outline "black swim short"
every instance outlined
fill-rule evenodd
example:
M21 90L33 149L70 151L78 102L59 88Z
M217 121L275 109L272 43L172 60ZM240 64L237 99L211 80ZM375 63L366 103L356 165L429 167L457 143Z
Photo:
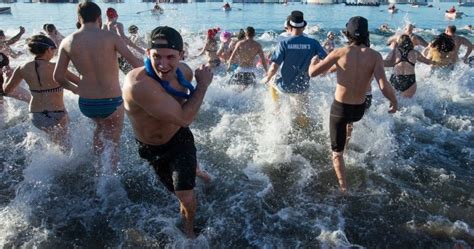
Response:
M363 117L366 107L366 103L355 105L341 103L335 100L334 100L331 107L330 118L330 129L331 145L332 151L336 152L340 152L344 150L345 145L346 141L347 132L346 128L348 123L352 123L358 121Z
M119 58L118 56L118 62L120 70L125 74L129 74L127 73L134 69L133 68L131 64L129 63L128 62L124 57L120 56Z
M413 75L396 75L392 74L390 78L390 82L395 89L401 92L403 92L409 89L412 85L416 83L416 77L413 73Z
M254 73L252 72L236 72L232 77L229 82L229 84L240 85L247 86L256 84L256 77Z
M146 159L154 169L162 182L167 188L171 192L188 190L192 190L195 186L197 161L196 156L196 151L193 134L189 128L181 128L172 138L170 141L162 145L151 145L145 144L137 140L138 146L138 150L140 157Z

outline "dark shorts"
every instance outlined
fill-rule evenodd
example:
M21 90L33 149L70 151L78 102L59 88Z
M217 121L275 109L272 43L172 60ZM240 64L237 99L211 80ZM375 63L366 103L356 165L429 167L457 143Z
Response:
M128 62L124 57L120 56L119 58L118 56L118 62L120 70L125 74L126 74L132 70L133 70L133 69L132 65L128 63Z
M395 89L401 92L403 92L407 90L413 85L416 83L416 77L413 73L413 75L396 75L392 74L390 78L390 82Z
M162 145L151 145L145 144L137 140L138 146L138 150L140 157L147 160L154 169L162 182L167 188L171 192L188 190L192 190L195 186L197 161L196 156L196 151L193 134L189 128L181 128L172 138L170 141Z
M256 77L254 73L252 72L236 72L232 77L229 82L229 84L240 85L247 86L256 84Z
M331 107L330 118L330 131L331 145L332 151L337 152L343 151L346 143L347 129L346 131L347 124L352 123L358 121L363 117L366 106L366 102L358 105L345 104L334 100Z

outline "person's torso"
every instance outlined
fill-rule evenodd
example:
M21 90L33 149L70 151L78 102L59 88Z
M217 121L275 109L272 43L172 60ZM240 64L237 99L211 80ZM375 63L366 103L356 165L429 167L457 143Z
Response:
M147 144L160 145L168 142L181 127L168 121L163 120L161 117L153 117L144 110L143 107L135 103L134 99L141 99L139 95L132 96L132 87L137 84L141 84L139 86L147 90L142 92L154 93L154 98L165 98L173 102L169 103L157 108L168 108L172 105L180 104L181 105L185 103L185 99L174 96L171 96L157 81L146 75L144 68L140 68L131 73L132 75L136 75L133 83L127 82L125 86L123 95L125 103L125 109L132 125L134 129L136 138L142 142ZM185 88L180 84L176 78L169 81L171 87L178 91L186 92ZM169 99L170 95L173 100Z
M359 46L349 46L339 50L340 56L336 64L337 66L337 83L335 95L335 99L340 102L348 104L362 104L365 100L365 96L370 86L370 83L373 77L374 70L376 63L376 52L367 47Z
M260 45L255 41L251 40L247 40L242 42L240 46L240 50L238 54L239 62L239 66L244 67L255 67L255 60L258 53L260 49Z
M316 48L317 44L316 40L301 35L299 36L294 36L281 42L284 50L284 59L281 68L282 83L281 85L282 91L295 93L307 90L309 86L308 83L309 81L308 68L312 57L317 54Z
M117 60L116 41L114 35L106 31L99 30L97 31L84 31L73 34L68 45L68 54L75 67L82 76L79 86L79 96L86 98L110 98L120 96L121 92L119 82L118 62Z
M53 74L55 65L56 64L41 60L37 60L28 62L21 67L21 74L28 85L31 93L30 112L34 112L65 110L63 98L63 90L57 82L53 78Z

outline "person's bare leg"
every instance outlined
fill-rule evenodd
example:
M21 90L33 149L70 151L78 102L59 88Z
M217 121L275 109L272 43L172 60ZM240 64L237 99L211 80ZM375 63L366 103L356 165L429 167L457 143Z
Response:
M343 155L343 151L339 152L333 152L332 155L333 166L337 177L341 192L345 193L347 190L346 180L345 171L345 167Z
M413 97L416 92L417 88L416 84L413 84L412 86L405 91L404 92L403 91L401 95L406 98L410 98Z
M188 238L192 239L196 238L194 231L194 221L197 205L197 201L194 192L194 190L186 190L184 191L176 191L175 193L180 203L180 212L183 218L184 224L184 228L183 226L184 232Z
M353 123L348 123L346 127L346 137L345 148L347 148L350 140L351 139L351 135L353 130Z
M61 150L69 150L70 146L68 135L68 117L66 114L63 118L57 125L50 129L45 130L46 132L50 137L53 142L58 145L63 149Z
M199 163L198 163L196 167L196 176L198 177L206 183L210 183L212 179L210 175L205 171L200 170Z
M119 160L119 148L120 138L123 126L124 114L124 108L122 104L111 116L104 119L95 119L97 125L94 134L94 147L97 154L102 155L105 149L105 145L109 144L112 146L111 151L111 165L114 172Z

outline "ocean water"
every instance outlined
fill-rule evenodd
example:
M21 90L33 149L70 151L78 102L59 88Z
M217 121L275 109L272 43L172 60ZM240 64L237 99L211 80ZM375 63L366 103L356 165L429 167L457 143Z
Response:
M474 132L474 69L459 64L445 79L432 74L427 65L417 65L418 91L413 99L400 99L400 110L394 115L387 114L388 102L373 83L374 104L361 121L357 122L346 156L347 176L350 192L347 196L340 196L331 163L329 143L329 111L335 87L335 75L314 78L310 89L311 127L304 129L295 128L290 121L293 115L284 101L280 112L276 113L267 90L261 85L242 91L226 84L231 75L217 72L197 118L191 127L194 132L200 165L214 177L213 184L207 185L197 180L196 190L199 202L196 220L197 240L187 240L179 229L180 217L176 198L165 189L146 162L138 157L132 129L127 118L122 136L121 159L116 176L108 173L106 158L91 158L92 123L79 112L75 95L65 91L65 100L70 119L70 134L73 144L71 152L63 153L30 123L27 104L7 98L0 125L0 244L4 248L377 248L452 248L457 243L467 248L474 247ZM283 29L283 22L291 10L302 9L309 24L310 35L321 41L327 31L340 31L351 16L362 15L369 18L372 46L385 55L390 50L384 45L388 36L375 30L381 23L388 23L394 30L401 29L407 21L417 24L417 32L428 40L452 23L460 27L474 23L474 8L460 9L469 16L453 21L445 20L443 12L450 5L444 3L431 9L401 5L399 14L389 16L385 8L305 5L297 3L288 5L236 4L232 12L222 12L220 3L208 3L173 5L164 3L165 15L159 16L136 12L153 8L151 3L128 2L114 5L99 4L104 9L109 6L116 8L125 27L134 23L144 35L159 24L177 27L183 34L191 56L195 55L204 43L204 30L216 26L233 31L252 24L257 30L257 37L267 52L271 50ZM25 38L40 31L43 23L54 23L65 36L74 30L76 20L74 4L35 4L18 3L10 5L14 15L0 15L0 29L13 36L21 24L27 28ZM17 65L30 59L21 40L13 48L26 54L11 63ZM187 60L194 68L204 62L204 57ZM474 32L459 31L473 42Z

